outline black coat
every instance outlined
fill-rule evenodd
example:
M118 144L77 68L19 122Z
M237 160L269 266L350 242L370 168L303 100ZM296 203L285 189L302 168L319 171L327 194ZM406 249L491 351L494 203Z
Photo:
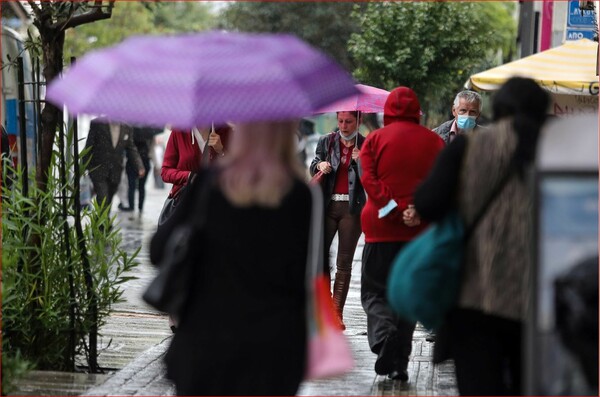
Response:
M168 377L174 381L179 395L294 395L302 380L305 368L306 340L306 268L309 225L311 217L311 193L303 182L296 180L278 208L236 207L216 187L210 191L204 228L194 245L196 261L191 296L166 357ZM175 227L191 217L198 202L201 190L199 183L192 183L171 218L158 229L151 243L151 261L156 264L161 260L165 243Z
M113 146L109 124L105 119L95 119L90 123L90 128L86 142L86 148L90 148L88 169L93 182L98 181L108 181L112 184L119 185L123 171L123 164L126 151L129 158L134 162L136 169L141 170L145 169L139 154L133 140L133 130L131 126L121 124L119 138L116 146Z

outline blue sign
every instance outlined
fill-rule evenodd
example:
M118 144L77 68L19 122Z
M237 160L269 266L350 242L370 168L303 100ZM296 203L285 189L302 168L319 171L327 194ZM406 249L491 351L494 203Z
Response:
M567 27L578 27L595 28L594 10L579 10L579 1L575 0L569 0L569 12L567 20Z
M586 29L577 29L567 28L566 33L566 39L567 41L572 40L577 40L585 38L588 39L593 40L594 36L594 30Z

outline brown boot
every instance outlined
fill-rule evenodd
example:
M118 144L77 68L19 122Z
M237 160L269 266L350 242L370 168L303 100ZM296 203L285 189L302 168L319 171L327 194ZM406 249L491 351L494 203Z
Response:
M345 329L345 326L343 322L343 310L347 296L350 284L351 274L350 272L342 271L337 271L335 277L333 289L333 301L335 305L337 310L338 316L342 329Z

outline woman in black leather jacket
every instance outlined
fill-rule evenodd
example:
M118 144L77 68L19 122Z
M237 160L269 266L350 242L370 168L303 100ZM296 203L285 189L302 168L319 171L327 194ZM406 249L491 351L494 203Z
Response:
M322 185L325 199L325 246L329 248L336 233L340 234L339 239L335 279L333 289L333 298L343 328L343 309L349 288L354 254L361 232L360 214L366 200L366 196L359 177L359 166L358 162L360 150L365 139L359 132L360 112L337 112L338 129L320 138L316 150L316 155L311 164L310 169L311 176L320 171L326 174Z

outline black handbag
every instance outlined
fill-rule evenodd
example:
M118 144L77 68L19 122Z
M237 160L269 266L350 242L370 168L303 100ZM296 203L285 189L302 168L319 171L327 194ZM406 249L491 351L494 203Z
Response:
M194 267L198 265L195 253L198 246L198 237L202 230L206 221L207 208L213 177L213 172L209 172L203 182L200 192L199 202L194 207L193 214L189 217L190 221L175 227L173 231L169 236L165 245L165 249L159 264L159 273L149 285L143 295L143 300L154 308L179 318L187 301L193 281Z
M194 172L188 184L181 187L175 196L171 197L167 197L164 204L158 219L158 226L162 225L168 220L175 210L179 201L184 194L192 180L197 176ZM210 154L210 148L208 145L208 139L205 144L202 152L206 154L202 156L201 164L203 168L207 168L209 166ZM213 130L214 132L214 125Z
M180 199L189 185L185 185L178 191L176 196L171 197L167 197L164 204L158 219L158 226L163 225L171 216L175 210Z

